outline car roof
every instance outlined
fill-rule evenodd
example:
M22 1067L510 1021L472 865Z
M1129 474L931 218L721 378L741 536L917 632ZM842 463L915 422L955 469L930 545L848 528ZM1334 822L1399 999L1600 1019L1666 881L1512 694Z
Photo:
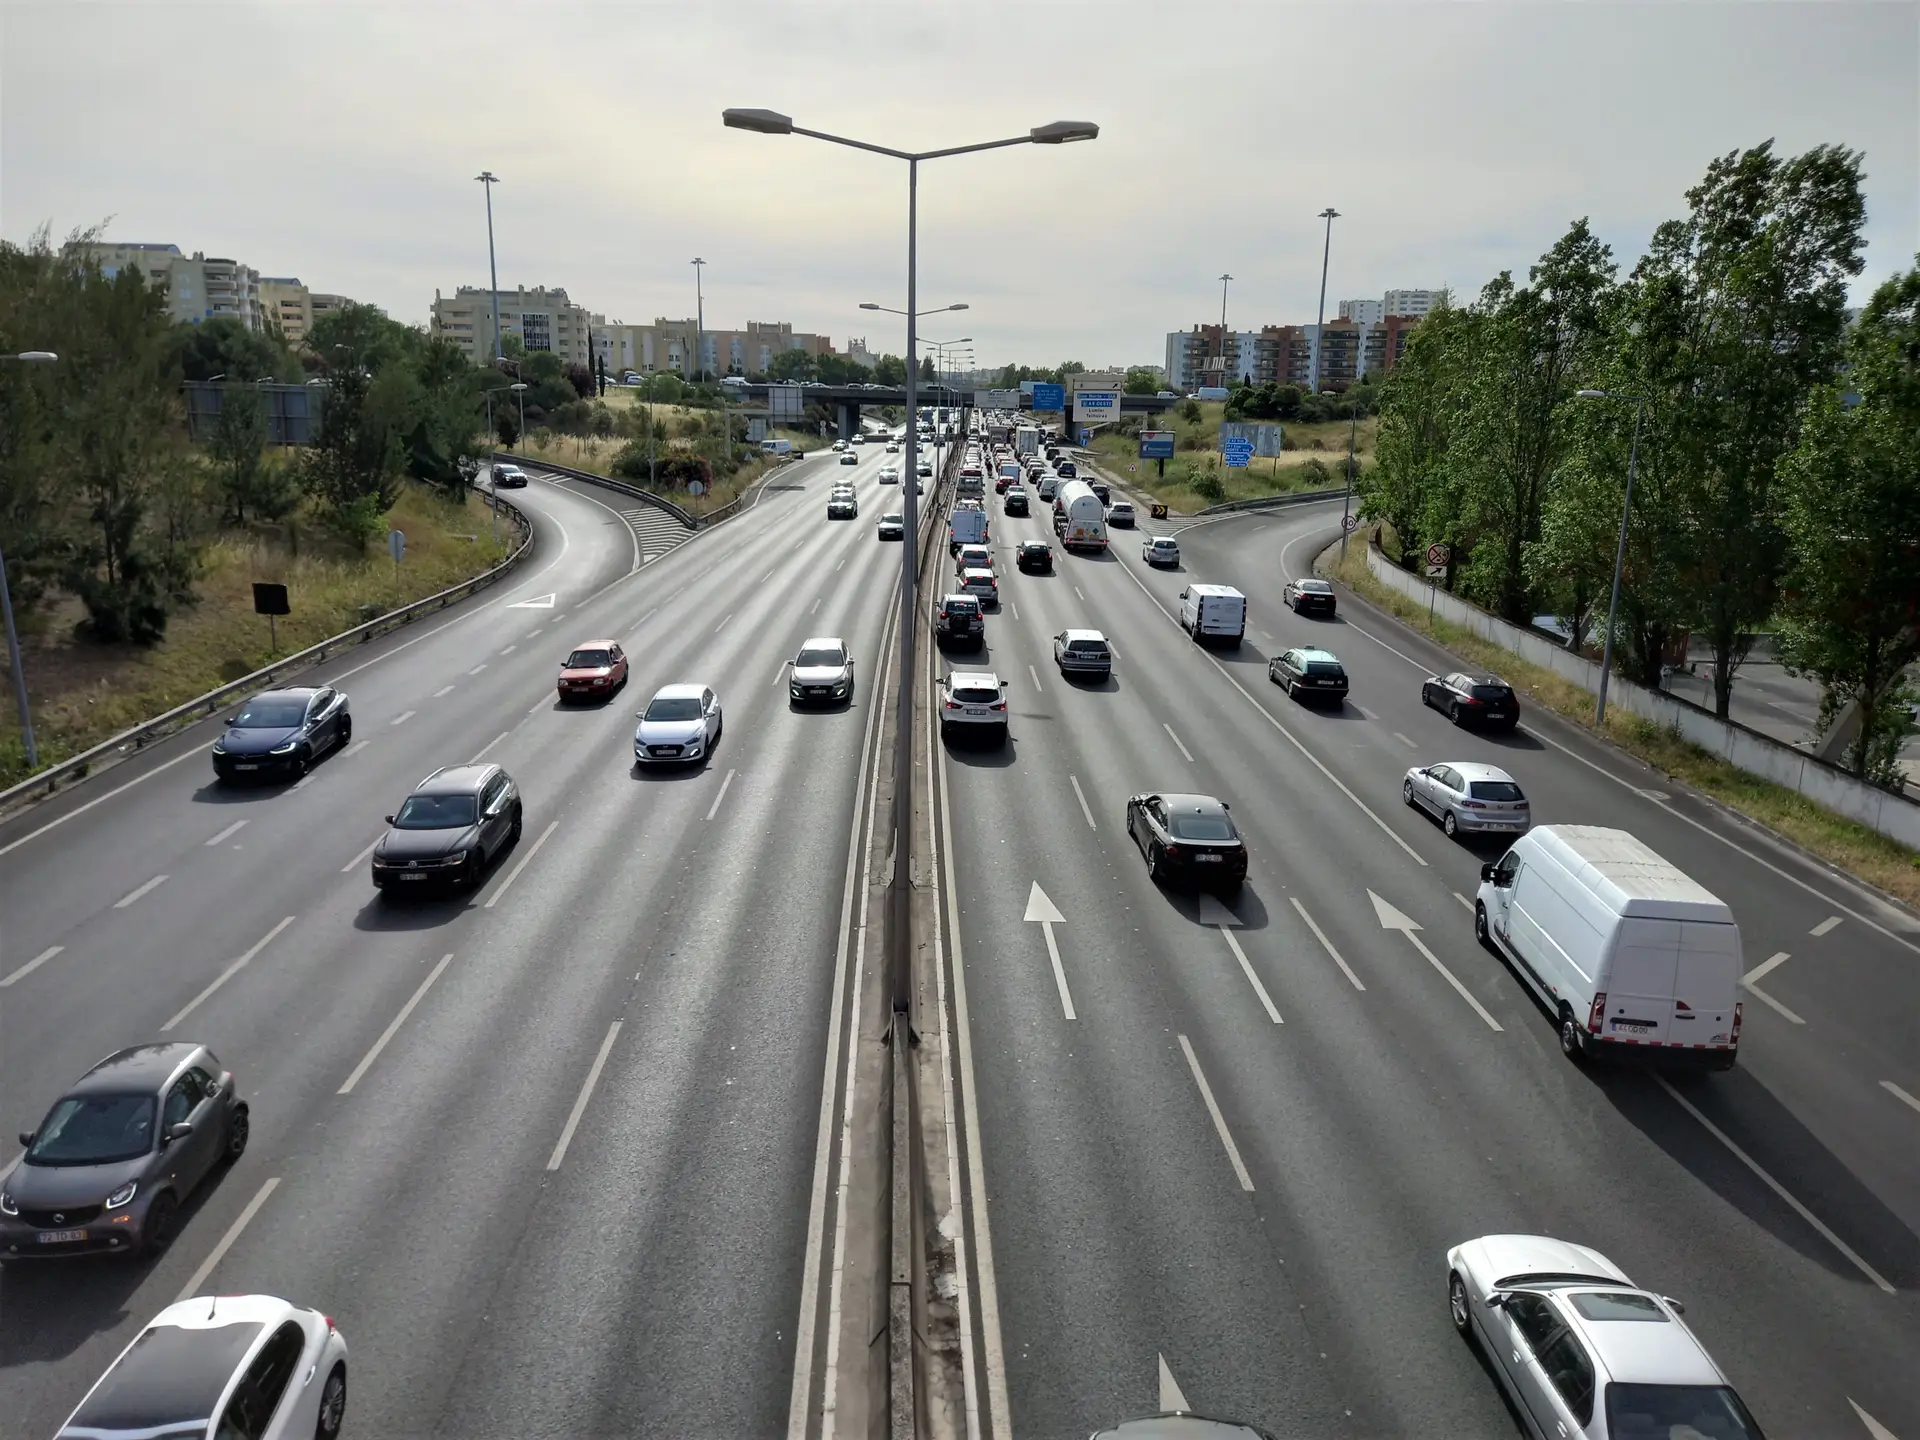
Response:
M1194 814L1226 814L1229 810L1225 803L1214 797L1198 794L1173 794L1163 793L1159 797L1170 811Z
M597 638L578 642L573 649L613 648L618 642L610 638Z
M1658 1297L1633 1286L1556 1286L1557 1308L1571 1329L1588 1342L1588 1347L1615 1383L1714 1386L1728 1383L1690 1329L1671 1315ZM1661 1313L1662 1320L1593 1320L1582 1314L1574 1303L1574 1296L1585 1293L1624 1293L1650 1296Z
M1068 628L1062 632L1062 637L1068 641L1079 640L1092 640L1104 643L1105 639L1103 633L1095 629L1087 628Z
M1020 548L1026 550L1050 550L1048 543L1042 540L1035 539L1021 542Z
M1295 652L1306 662L1323 662L1339 665L1338 658L1332 652L1316 647L1298 647Z
M1513 777L1497 766L1476 762L1440 761L1469 781L1500 781L1513 783Z
M816 636L808 638L802 642L801 649L818 648L833 648L846 649L846 643L843 638L831 636Z
M1509 683L1497 675L1487 672L1454 672L1457 677L1473 685L1497 685L1504 686Z
M969 686L1000 688L1004 684L994 672L974 672L952 671L944 678L950 688Z
M702 698L708 687L698 682L677 682L660 687L654 694L653 699Z
M121 1049L98 1062L66 1093L125 1093L131 1091L156 1090L167 1082L181 1065L202 1048L199 1042L175 1041L153 1043Z
M499 767L491 764L445 766L416 785L411 794L466 794L476 792L488 782Z
M1311 577L1303 577L1295 582L1302 589L1312 588L1317 591L1326 591L1331 589L1330 584L1326 581Z
M271 698L297 699L303 702L310 700L320 687L308 686L286 686L260 691L250 697L248 703Z
M881 522L892 521L904 524L904 514L901 512L884 512L880 518Z
M977 577L991 581L993 577L992 571L984 567L970 566L963 569L963 583L969 583Z
M1157 546L1166 545L1177 545L1177 540L1172 536L1155 536L1151 538L1151 543Z

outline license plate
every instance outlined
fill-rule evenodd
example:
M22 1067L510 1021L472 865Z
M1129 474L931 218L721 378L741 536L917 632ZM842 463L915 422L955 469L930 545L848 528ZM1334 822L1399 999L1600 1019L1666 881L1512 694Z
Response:
M86 1240L88 1231L82 1229L39 1232L36 1238L38 1243L47 1244L70 1243Z
M974 707L966 707L963 713L970 718L975 718L984 717L987 713L986 709Z
M810 687L806 692L811 696L823 696L827 694L827 689L824 687Z
M427 877L426 872L401 872L398 877L401 881L424 881Z
M238 771L254 771L260 768L259 763L238 763L233 767Z
M1195 855L1196 862L1203 863L1217 863L1221 861L1223 857L1218 854L1205 853Z
M1624 1022L1615 1020L1612 1027L1617 1031L1635 1035L1646 1035L1652 1033L1653 1025L1630 1022Z

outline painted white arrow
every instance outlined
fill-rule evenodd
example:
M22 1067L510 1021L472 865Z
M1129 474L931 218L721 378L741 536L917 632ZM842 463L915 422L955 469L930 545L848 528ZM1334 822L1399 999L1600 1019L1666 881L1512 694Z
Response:
M1413 945L1485 1022L1489 1028L1497 1032L1504 1029L1431 950L1418 937L1421 926L1369 888L1368 893L1382 928L1401 931Z
M1054 924L1064 923L1065 918L1036 882L1032 884L1023 921L1041 925L1064 1013L1065 1019L1074 1020L1076 1016L1053 928Z
M1171 1372L1163 1354L1158 1356L1158 1376L1159 1410L1164 1413L1190 1413L1190 1405Z
M1893 1433L1867 1413L1859 1404L1848 1397L1848 1403L1866 1429L1872 1440L1897 1440Z
M555 593L550 593L545 595L509 604L506 608L518 608L551 609L555 607L557 597Z
M1226 941L1271 1021L1276 1024L1284 1023L1262 982L1258 977L1232 931L1244 924L1229 908L1209 893L1202 892L1199 898L1198 912L1200 924L1217 928Z

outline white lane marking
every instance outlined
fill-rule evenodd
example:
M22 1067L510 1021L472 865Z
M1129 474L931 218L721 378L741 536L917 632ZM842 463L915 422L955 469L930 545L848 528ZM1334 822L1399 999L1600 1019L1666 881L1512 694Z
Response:
M316 777L316 772L310 771L293 784L288 793L298 793L304 790Z
M550 823L485 903L483 908L494 908L558 826L558 820Z
M424 996L452 960L453 953L444 954L336 1092L339 1096L351 1093L358 1082L372 1066L384 1049Z
M1084 594L1076 584L1073 588L1074 588L1076 594L1083 602L1087 599Z
M395 717L389 722L390 726L397 726L404 723L415 715L417 712L413 710L408 710Z
M822 596L816 598L808 612L809 616L813 615L818 609L824 597Z
M759 584L764 586L768 580L772 577L778 567L775 567L767 572L762 578Z
M711 822L723 801L735 775L735 770L730 768L726 773L719 791L707 813L706 819Z
M1194 758L1169 725L1163 724L1163 728L1187 761L1191 763Z
M466 673L470 676L476 675L487 668L487 662L482 662L471 669Z
M1374 723L1379 719L1378 715L1355 703L1353 708L1366 720Z
M1333 945L1321 928L1298 899L1290 897L1290 901L1302 919L1311 930L1321 945L1357 990L1364 992L1366 987Z
M509 604L504 608L552 609L556 603L557 597L556 593L550 592L544 595Z
M430 698L436 699L441 698L450 693L454 690L455 686L450 684L434 692Z
M480 749L468 763L472 764L477 763L490 751L497 745L509 737L511 732L501 732ZM546 708L546 702L542 702L542 709Z
M1401 732L1396 730L1391 732L1394 737L1411 749L1417 749L1418 747L1416 742Z
M49 960L62 953L65 947L53 944L36 956L0 980L0 988L9 987L19 980L23 979Z
M1043 687L1038 677L1037 672L1033 665L1029 664L1029 674L1036 692L1044 693Z
M1741 983L1748 986L1752 985L1790 958L1789 952L1777 952L1764 962L1754 968L1741 977Z
M523 638L530 640L537 637L542 634L545 627L536 627L527 633Z
M555 707L555 701L553 697L547 697L536 703L526 714L525 718L532 718Z
M1163 1413L1190 1412L1190 1405L1174 1378L1163 1355L1158 1355L1158 1380L1159 1408Z
M572 1138L588 1104L609 1053L623 1025L623 1021L613 1021L592 1063L556 1145L545 1167L550 1172L559 1169Z
M1766 961L1755 967L1740 979L1741 986L1790 1022L1797 1025L1805 1024L1804 1018L1758 987L1757 981L1791 958L1789 952L1777 952Z
M370 857L374 850L385 837L385 832L370 843L341 869L341 873L350 873Z
M1504 1029L1453 973L1420 939L1418 933L1423 927L1370 889L1367 893L1383 929L1400 931L1484 1021L1490 1029L1499 1032Z
M846 557L843 556L834 568L836 573L842 568L846 562Z
M163 1032L170 1031L242 969L275 938L294 922L295 916L286 916L271 929L266 935L233 961L208 985L160 1027Z
M1761 1167L1737 1144L1709 1119L1662 1075L1655 1071L1652 1077L1670 1096L1770 1189L1882 1291L1889 1294L1896 1293L1894 1287L1804 1205Z
M266 1180L206 1258L189 1279L175 1298L175 1304L193 1298L226 1254L281 1182L278 1176Z
M1267 990L1255 972L1232 930L1222 927L1219 932L1226 941L1272 1022L1276 1024L1284 1023Z
M1064 923L1064 917L1035 880L1031 887L1023 922L1041 924L1051 964L1066 1020L1075 1020L1076 1016L1053 928L1055 923Z
M504 657L513 653L518 647L517 642L504 648L498 652L499 656Z
M1070 781L1078 799L1084 815L1090 828L1098 829L1076 775L1070 775Z
M727 616L716 626L714 632L716 635L724 630L736 612L729 612Z
M113 908L124 909L130 906L165 882L170 877L164 873L150 879L115 902Z
M1897 1440L1896 1436L1861 1407L1858 1403L1847 1397L1849 1405L1868 1432L1869 1440Z
M1844 922L1840 916L1830 916L1809 931L1810 935L1817 937L1823 937Z
M1475 909L1474 902L1470 900L1459 892L1454 890L1453 896L1470 913L1474 913Z
M770 683L774 686L778 686L780 682L786 675L790 662L786 661L781 661Z
M1012 617L1018 623L1020 618L1017 606L1017 602L1010 602Z
M361 739L342 752L341 759L349 758L363 750L370 744L369 740Z
M1765 991L1751 985L1743 987L1752 995L1767 1005L1791 1023L1798 1025L1805 1025L1805 1019Z
M83 803L0 848L2 856L152 777L203 752L213 742L209 741L193 747L184 753L160 764L132 780L126 782L89 801Z
M1243 1191L1250 1193L1254 1191L1254 1185L1201 1068L1193 1048L1185 1034L1180 1034L1177 1038L1218 1135L1226 1151Z
M206 848L216 847L246 825L249 821L242 819L232 823L204 842Z
M1916 1112L1920 1112L1920 1100L1892 1081L1882 1080L1880 1086ZM6 981L0 981L1 984L11 983L11 978ZM56 951L60 947L54 947Z

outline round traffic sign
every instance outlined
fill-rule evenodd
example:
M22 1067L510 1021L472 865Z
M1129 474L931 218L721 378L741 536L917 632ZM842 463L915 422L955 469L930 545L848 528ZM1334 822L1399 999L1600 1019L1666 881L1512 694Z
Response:
M1429 566L1443 567L1449 562L1450 550L1446 544L1436 542L1428 546L1426 552L1426 561Z
M687 488L689 493L694 496L698 496L704 493L706 488L705 484L696 479L688 482Z
M1350 532L1357 528L1359 521L1357 515L1348 515L1343 517L1342 529Z

